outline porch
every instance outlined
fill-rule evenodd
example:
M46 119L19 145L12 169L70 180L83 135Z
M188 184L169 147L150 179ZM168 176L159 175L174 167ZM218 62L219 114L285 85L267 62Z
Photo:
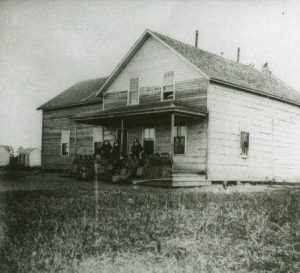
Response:
M137 139L143 147L143 151L146 157L169 157L171 160L171 174L167 177L159 177L151 178L143 176L135 179L135 183L148 183L152 184L158 182L175 186L187 186L202 185L207 183L206 171L207 169L207 122L206 113L200 113L199 111L178 103L173 102L160 103L160 104L143 106L137 105L117 109L113 109L83 116L78 115L75 119L78 125L81 123L93 125L97 128L103 128L99 131L102 136L93 136L94 151L97 155L97 147L101 146L104 140L108 140L112 145L115 141L119 144L120 150L124 155L130 154L134 139Z

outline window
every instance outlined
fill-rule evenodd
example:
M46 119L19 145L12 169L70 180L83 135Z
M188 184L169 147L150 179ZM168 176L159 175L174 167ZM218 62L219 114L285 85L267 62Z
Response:
M69 154L70 135L70 131L69 130L65 130L61 132L61 155L64 156L68 156Z
M94 127L93 130L93 136L94 150L94 154L99 155L101 153L101 149L103 142L103 127Z
M173 100L174 98L174 72L172 71L170 72L164 73L164 83L162 93L162 100Z
M154 149L155 135L155 131L153 127L149 127L144 129L144 150L145 154L150 155L150 154L154 154Z
M249 147L249 133L247 132L241 132L241 155L245 157L249 156L248 155Z
M174 133L174 154L185 154L185 149L186 131L186 126L184 122L179 122L181 123L175 124Z
M130 79L129 93L128 98L128 103L129 105L134 104L138 104L139 102L138 90L139 80L138 78L134 78Z

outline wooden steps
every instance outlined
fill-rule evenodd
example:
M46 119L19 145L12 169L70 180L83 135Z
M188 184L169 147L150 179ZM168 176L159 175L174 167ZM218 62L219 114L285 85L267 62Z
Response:
M194 173L184 172L186 173L178 172L174 172L170 178L152 179L145 179L133 180L132 183L136 185L154 186L159 187L191 187L206 186L211 185L211 181L207 181L206 175Z
M205 169L206 159L206 157L204 156L192 155L175 155L177 156L173 156L173 169L185 171L186 173L195 172L199 172L199 170L201 170Z
M172 187L172 178L162 178L160 179L143 179L133 180L132 183L136 185L154 186L159 187Z
M196 172L189 172L181 170L174 170L172 174L172 185L175 187L187 187L200 186L204 186L211 185L211 181L209 181L207 180L207 176L204 174L200 174Z

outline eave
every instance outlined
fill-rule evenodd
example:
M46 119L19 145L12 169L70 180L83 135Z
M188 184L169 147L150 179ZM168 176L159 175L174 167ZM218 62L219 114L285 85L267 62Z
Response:
M210 82L213 83L218 84L220 85L234 88L238 90L250 93L254 93L254 94L265 97L275 100L283 102L300 107L300 104L294 101L282 98L274 95L268 94L259 90L249 88L238 85L236 85L232 83L224 81L214 78L210 78Z
M81 106L88 105L98 104L102 104L102 100L98 100L100 101L95 101L85 102L70 104L63 105L51 107L45 107L41 106L36 109L37 110L43 110L41 111L50 110L61 109L65 108L69 108Z

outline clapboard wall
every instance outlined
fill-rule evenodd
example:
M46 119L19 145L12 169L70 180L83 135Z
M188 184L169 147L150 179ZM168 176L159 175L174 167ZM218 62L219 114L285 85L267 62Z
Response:
M139 50L107 89L104 95L104 110L127 106L127 95L129 88L130 78L139 77L139 105L158 103L161 101L161 92L164 81L164 73L174 71L175 93L175 99L178 101L183 101L191 106L196 107L202 110L206 110L207 100L207 96L208 80L198 71L166 46L162 44L152 37L150 37Z
M289 104L254 94L215 84L210 84L208 91L208 106L209 114L208 137L208 179L213 180L269 181L282 181L295 182L300 181L300 108ZM247 158L241 157L240 140L240 131L245 131L250 133L250 143L249 154Z
M42 142L42 167L45 169L65 169L69 168L75 154L75 146L77 147L77 153L86 155L93 154L93 129L94 125L85 124L79 123L77 127L77 145L75 145L76 128L76 123L71 118L78 114L91 113L102 109L102 104L94 104L49 110L43 110ZM61 156L61 130L70 130L70 135L69 156Z
M173 155L174 168L189 171L206 171L207 147L207 119L194 119L188 118L184 119L180 119L186 122L187 133L186 134L186 149L184 155ZM127 145L127 152L130 152L134 139L137 138L143 146L143 136L144 128L154 127L155 133L154 153L167 153L172 154L173 150L171 139L171 114L167 115L161 116L147 120L126 120L126 126L128 138Z

